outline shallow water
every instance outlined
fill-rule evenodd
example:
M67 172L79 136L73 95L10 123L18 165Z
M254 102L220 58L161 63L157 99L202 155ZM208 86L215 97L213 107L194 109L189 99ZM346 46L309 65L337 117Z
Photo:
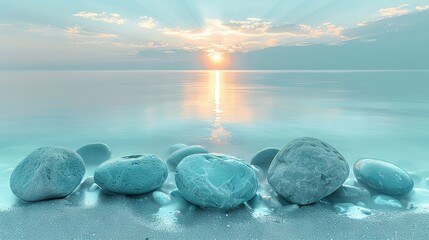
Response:
M110 145L115 156L144 152L151 152L165 156L165 149L171 144L182 142L189 144L202 144L212 151L229 153L249 160L258 149L269 146L282 147L294 137L309 136L323 139L337 148L351 164L358 158L367 157L381 158L411 169L429 168L427 160L429 143L429 104L429 71L423 71L294 71L282 72L266 71L235 72L213 71L180 72L164 71L104 71L30 72L0 72L0 161L3 169L13 165L35 148L42 145L57 145L75 148L88 142L101 141Z
M298 205L282 205L275 198L271 199L269 185L262 179L258 192L263 197L247 204L251 211L241 208L232 214L205 212L177 202L164 206L154 203L150 194L139 197L109 196L101 193L91 182L82 184L75 193L63 200L54 200L28 205L16 200L9 189L9 177L15 165L38 146L49 145L63 146L75 149L89 142L106 142L112 149L113 157L143 153L155 153L166 159L168 147L174 143L201 144L211 151L234 155L249 161L258 150L271 146L281 148L292 139L306 135L322 139L339 149L351 166L358 158L378 158L395 163L421 178L411 196L417 210L410 219L426 218L429 207L429 165L428 161L429 137L429 71L181 71L82 71L28 72L0 72L0 210L10 226L22 223L21 212L37 215L46 209L61 209L70 212L69 219L79 219L90 212L102 220L109 211L124 211L120 218L138 228L126 230L134 231L145 225L161 237L165 229L197 234L192 226L200 224L198 218L208 221L215 217L211 224L229 237L235 236L234 227L243 226L250 232L256 229L267 229L265 222L283 223L297 227L308 221L317 221L321 214L339 224L349 224L367 229L373 222L382 221L388 213L391 220L382 224L396 226L403 215L402 211L372 212L359 204L341 203L325 208L322 203L311 207L299 208L299 217L291 219L282 217L283 213L298 210ZM336 214L355 219L373 218L362 225L332 218ZM171 174L161 190L168 193L174 189L174 178ZM89 237L90 231L76 231L74 237ZM56 224L51 215L42 215L43 222ZM191 222L181 212L194 212ZM31 231L24 231L23 238L33 236ZM344 233L333 231L330 236L344 236ZM186 223L183 229L177 225L179 220ZM93 234L103 233L103 229L94 229ZM282 213L273 216L273 207ZM11 231L4 238L17 236ZM93 170L93 166L87 169L87 177ZM59 212L53 217L64 219ZM152 218L158 219L153 227ZM27 223L35 228L37 223ZM313 233L325 227L321 225ZM258 231L249 236L258 236ZM311 212L310 218L303 217ZM301 230L292 234L302 234ZM210 234L210 228L204 234Z

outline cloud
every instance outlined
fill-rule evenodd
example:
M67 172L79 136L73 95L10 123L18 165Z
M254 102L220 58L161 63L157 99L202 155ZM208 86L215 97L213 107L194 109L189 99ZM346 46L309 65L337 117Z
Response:
M88 30L79 26L75 26L73 27L69 27L65 29L64 28L64 32L67 36L71 37L90 38L115 38L118 36L117 35L109 33L105 33L93 31Z
M416 6L416 10L418 11L422 11L429 10L429 5L419 5L421 6Z
M182 49L194 49L203 50L209 53L220 52L244 52L273 46L286 45L302 45L317 39L316 43L329 43L341 41L345 38L342 33L344 29L331 23L325 23L319 26L288 24L275 24L270 21L257 18L248 18L244 20L233 20L225 22L218 19L206 19L203 27L186 29L182 28L164 28L160 31L166 35L180 39L183 44Z
M140 26L140 27L149 29L154 28L157 24L157 22L151 17L145 16L143 16L139 18L138 26Z
M402 4L397 7L384 8L379 10L378 13L380 16L387 17L398 16L406 14L410 12L410 10L406 8L410 5L406 4Z
M78 17L79 17L96 21L100 21L105 23L109 23L121 25L125 23L126 21L127 20L122 18L121 19L120 14L114 13L109 14L105 12L99 13L88 12L82 11L83 12L79 12L72 15Z
M137 43L131 43L113 42L112 45L123 48L140 49L155 49L165 48L169 46L169 44L168 43L156 42Z

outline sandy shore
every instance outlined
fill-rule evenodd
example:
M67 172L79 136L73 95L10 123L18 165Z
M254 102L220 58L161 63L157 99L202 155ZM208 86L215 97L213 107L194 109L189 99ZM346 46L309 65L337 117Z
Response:
M429 239L429 213L418 213L412 210L390 210L377 211L372 215L364 219L352 219L339 215L333 211L330 205L317 204L306 206L290 212L278 212L256 216L255 212L245 207L226 213L200 209L193 206L181 212L166 208L161 208L156 203L149 201L150 195L131 197L100 193L96 202L90 202L84 195L75 193L68 198L34 203L17 202L13 207L8 210L0 212L0 239Z

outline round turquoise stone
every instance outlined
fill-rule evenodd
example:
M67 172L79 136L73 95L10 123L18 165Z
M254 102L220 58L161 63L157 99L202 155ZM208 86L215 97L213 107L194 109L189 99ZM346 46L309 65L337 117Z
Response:
M105 190L116 193L125 194L143 194L154 190L160 187L166 179L168 175L168 170L166 165L157 155L151 154L144 154L142 155L132 155L106 161L97 168L94 173L94 179L95 183Z
M186 144L178 143L176 144L174 144L169 147L167 151L168 154L170 155L176 151L182 148L188 147L187 146Z
M36 201L49 199L66 197L76 189L80 183L85 173L85 165L82 159L77 153L72 150L60 147L45 146L37 149L20 162L13 171L10 180L10 187L13 193L19 198L25 201Z
M276 155L280 150L280 149L272 147L267 147L269 148L265 148L256 153L252 159L251 160L251 164L259 167L265 172L267 171L272 161Z
M193 145L191 146L183 147L175 151L168 157L166 162L167 162L168 167L173 171L174 171L177 165L186 157L195 154L201 154L208 153L207 149L199 145Z
M176 185L182 196L188 201L204 208L208 208L224 210L232 209L249 200L254 196L258 187L257 177L251 167L245 163L234 158L228 158L227 155L218 156L211 154L195 154L187 157L180 162L176 170Z
M82 158L86 164L91 164L98 165L107 160L110 159L111 155L111 150L108 145L107 145L103 143L90 143L92 144L87 144L83 146L82 146L78 149L76 151Z
M406 171L395 165L391 163L385 161L373 159L361 159L356 162L353 169L356 179L362 184L373 190L386 195L396 196L400 196L405 195L413 189L414 185L412 178L408 175Z

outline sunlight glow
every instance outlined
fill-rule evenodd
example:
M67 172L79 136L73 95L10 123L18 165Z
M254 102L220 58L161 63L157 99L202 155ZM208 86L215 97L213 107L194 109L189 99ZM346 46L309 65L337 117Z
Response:
M220 111L220 79L220 74L219 70L216 70L215 73L215 101L216 113L219 113Z
M218 64L222 62L223 59L221 54L218 53L214 53L210 55L210 57L212 61L214 64Z

